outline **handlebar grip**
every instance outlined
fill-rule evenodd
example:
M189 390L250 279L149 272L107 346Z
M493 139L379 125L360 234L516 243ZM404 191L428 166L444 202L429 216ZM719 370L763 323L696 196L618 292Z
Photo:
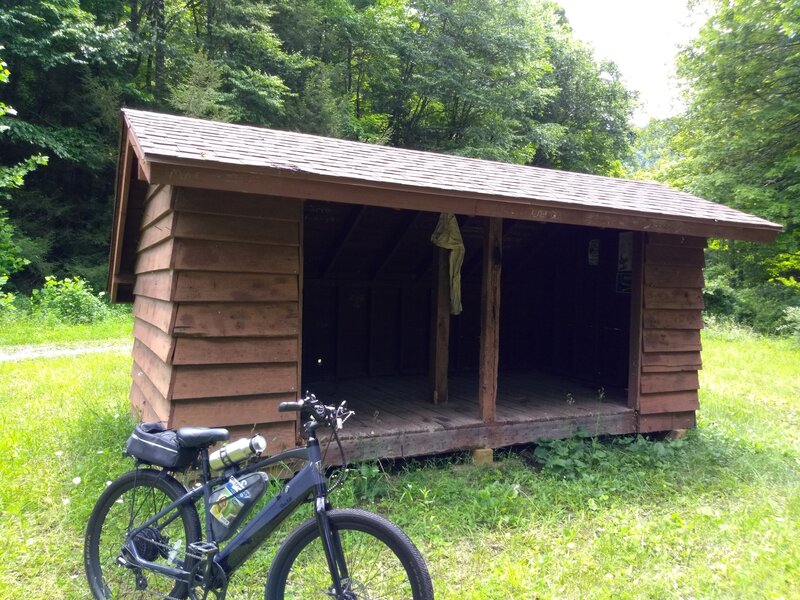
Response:
M294 402L281 402L278 407L279 412L283 412L298 411L302 410L304 403L301 401L296 401Z

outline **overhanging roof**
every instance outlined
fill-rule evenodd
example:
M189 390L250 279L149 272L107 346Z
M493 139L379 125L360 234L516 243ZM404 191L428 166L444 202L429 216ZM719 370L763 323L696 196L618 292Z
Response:
M657 183L626 180L395 148L289 132L135 110L125 109L117 195L117 215L112 243L111 277L118 273L118 257L123 241L125 208L129 191L138 174L131 171L131 150L135 155L139 178L146 182L383 206L615 228L705 237L717 237L769 242L782 230L780 225Z

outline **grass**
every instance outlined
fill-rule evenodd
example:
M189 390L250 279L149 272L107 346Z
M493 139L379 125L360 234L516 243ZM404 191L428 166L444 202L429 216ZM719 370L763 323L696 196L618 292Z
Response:
M47 318L21 311L17 314L0 319L0 347L44 344L60 346L102 341L124 340L132 334L133 322L130 305L114 305L110 315L101 322L90 325L79 325L67 323L53 318Z
M800 598L800 421L800 350L788 340L757 337L733 330L713 329L704 333L704 366L698 429L674 444L631 439L597 440L574 439L550 446L568 460L557 463L544 457L544 468L531 468L522 452L501 452L497 468L474 467L463 457L403 463L382 469L369 464L353 471L344 489L333 496L337 506L357 505L388 515L414 539L428 561L439 599L573 598ZM0 575L0 596L39 599L88 597L82 569L82 529L105 482L131 466L119 453L131 427L127 406L130 359L124 352L0 363L0 465L6 485L0 487L0 539L4 539L4 560ZM266 550L237 575L231 598L261 598L269 559Z

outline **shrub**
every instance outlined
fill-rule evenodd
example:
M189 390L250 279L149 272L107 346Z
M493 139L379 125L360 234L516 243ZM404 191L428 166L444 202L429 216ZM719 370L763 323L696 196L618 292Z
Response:
M102 300L103 293L95 295L90 285L84 280L78 277L66 278L59 280L53 276L48 276L42 289L32 291L32 298L35 309L45 317L57 319L72 324L90 324L101 320L109 315L109 307Z
M783 323L779 328L779 332L793 337L796 342L800 343L800 306L792 306L786 308L784 312Z

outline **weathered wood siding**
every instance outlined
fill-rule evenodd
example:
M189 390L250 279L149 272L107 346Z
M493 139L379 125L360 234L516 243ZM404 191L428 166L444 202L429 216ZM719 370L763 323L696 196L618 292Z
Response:
M278 402L296 399L299 385L302 212L302 201L271 197L183 188L164 187L153 190L145 207L136 264L134 378L131 394L132 405L146 418L165 421L171 428L185 425L226 426L236 434L258 431L267 437L272 451L295 445L295 414L277 412Z
M172 246L171 231L174 218L172 207L173 188L169 186L151 186L147 194L142 214L135 266L136 281L134 287L134 337L131 397L132 408L138 412L143 420L168 422L170 417L170 390L173 372L170 362L173 343L171 332L176 308L170 303L170 292L174 278L171 253Z
M641 347L641 369L638 400L639 432L662 431L696 426L695 412L698 408L698 371L702 368L700 331L703 326L702 316L703 302L702 294L705 238L658 234L646 234L644 251L644 278Z

